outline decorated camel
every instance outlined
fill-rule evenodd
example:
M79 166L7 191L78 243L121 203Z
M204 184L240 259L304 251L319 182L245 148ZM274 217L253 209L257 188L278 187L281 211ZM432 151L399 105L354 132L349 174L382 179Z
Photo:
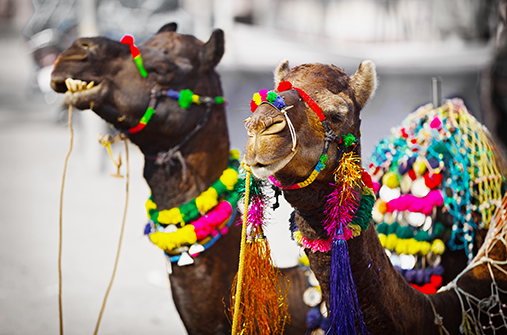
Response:
M337 66L318 64L304 64L291 69L285 60L275 71L275 90L259 97L252 102L252 116L245 122L249 137L244 158L245 167L258 178L269 179L282 190L285 198L294 208L294 234L303 247L322 289L331 321L331 334L443 334L507 333L507 324L503 313L506 307L507 271L506 215L507 201L496 204L501 208L491 220L490 229L483 245L466 269L436 294L426 295L410 286L390 261L373 225L372 210L375 200L374 184L369 174L361 168L360 123L360 111L372 96L376 87L376 71L373 62L364 61L353 75L349 76Z
M219 77L214 69L224 53L224 38L222 30L215 30L207 43L203 43L192 36L175 33L176 24L172 23L161 28L159 32L137 49L129 35L122 39L122 43L100 37L79 39L58 57L52 76L52 86L55 91L66 94L66 101L79 109L91 109L139 147L145 157L144 176L151 190L151 196L146 205L150 221L145 230L151 241L165 251L169 264L173 264L169 279L175 305L189 334L230 334L230 322L227 316L230 289L237 270L241 230L236 225L236 204L238 197L234 187L237 179L238 153L230 155L224 103ZM308 308L302 301L302 295L307 286L306 277L298 267L281 269L290 282L289 301L290 324L286 328L286 333L304 334L306 328L305 319Z

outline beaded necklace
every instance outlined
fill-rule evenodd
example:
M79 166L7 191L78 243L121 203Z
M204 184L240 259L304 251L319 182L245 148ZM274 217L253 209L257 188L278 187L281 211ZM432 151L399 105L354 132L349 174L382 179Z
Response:
M235 209L239 196L235 187L238 181L239 155L238 150L232 150L229 165L218 180L196 198L180 206L165 210L157 210L157 206L150 197L146 203L146 207L149 220L145 228L144 234L148 236L153 243L166 252L171 262L178 262L179 266L193 263L191 257L208 248L223 234L227 233L227 227L231 226L235 213Z

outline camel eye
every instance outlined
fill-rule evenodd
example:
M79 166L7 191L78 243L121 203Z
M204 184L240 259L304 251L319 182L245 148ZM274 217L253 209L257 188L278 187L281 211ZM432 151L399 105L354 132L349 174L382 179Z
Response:
M87 49L91 48L90 47L90 44L87 42L84 41L80 42L80 47Z

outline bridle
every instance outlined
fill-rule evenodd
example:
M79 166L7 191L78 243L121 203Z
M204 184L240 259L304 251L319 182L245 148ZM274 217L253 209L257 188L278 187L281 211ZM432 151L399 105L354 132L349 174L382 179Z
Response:
M272 176L269 176L270 181L277 187L284 190L292 190L306 187L313 183L321 171L325 169L325 165L328 158L328 154L331 143L335 142L339 146L343 146L347 147L356 144L355 137L352 144L348 139L354 138L351 134L345 135L336 135L334 131L331 127L326 117L318 105L303 89L295 87L288 81L281 81L277 87L277 92L282 92L292 90L296 90L301 97L318 117L325 130L325 141L323 151L318 161L310 175L304 181L287 186L284 186ZM295 151L296 143L296 132L286 111L294 106L287 107L282 97L272 91L268 92L264 90L254 94L250 107L253 113L260 104L268 104L275 108L283 114L287 121L293 144L292 151Z
M135 134L144 129L155 112L157 104L160 98L167 97L178 101L181 108L185 109L189 108L191 104L206 105L206 109L204 113L197 122L190 133L189 133L176 145L167 151L161 151L155 156L146 155L145 158L155 161L155 165L164 166L167 170L172 166L175 158L181 163L184 177L186 174L186 165L180 151L181 147L187 143L208 121L213 105L224 104L226 103L224 98L220 96L215 97L201 96L194 94L191 90L186 89L179 92L171 89L167 90L162 90L148 78L148 74L144 67L139 49L135 46L133 37L129 35L125 35L120 42L130 46L131 53L140 73L148 82L151 86L150 101L146 111L137 125L128 129L120 130L120 133L129 134Z

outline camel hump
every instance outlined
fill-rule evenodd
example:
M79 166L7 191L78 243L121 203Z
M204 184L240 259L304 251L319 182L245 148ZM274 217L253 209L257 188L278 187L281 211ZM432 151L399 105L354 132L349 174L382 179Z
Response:
M175 32L177 29L177 23L173 22L166 24L158 30L157 35L158 33L167 32Z
M220 61L224 53L225 48L224 33L221 29L215 29L212 34L209 40L205 44L203 49L200 54L201 64L201 70L205 71L213 69Z

